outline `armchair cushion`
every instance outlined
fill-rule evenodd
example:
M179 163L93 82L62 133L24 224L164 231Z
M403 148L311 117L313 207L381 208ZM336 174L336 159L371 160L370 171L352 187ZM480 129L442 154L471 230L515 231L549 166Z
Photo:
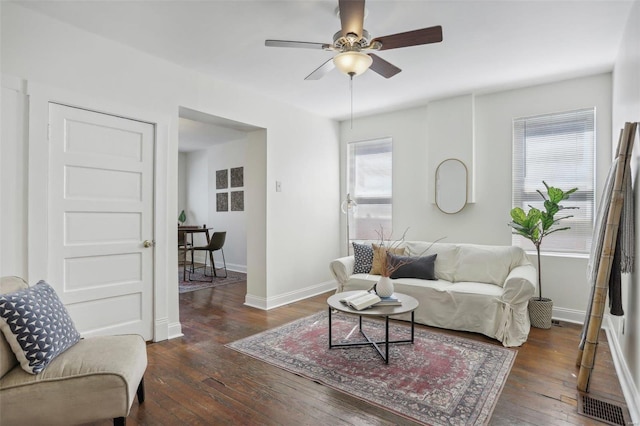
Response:
M66 309L51 286L44 281L40 281L35 286L9 293L0 295L0 328L21 366L27 372L33 374L39 373L57 356L75 344L80 340L80 335Z

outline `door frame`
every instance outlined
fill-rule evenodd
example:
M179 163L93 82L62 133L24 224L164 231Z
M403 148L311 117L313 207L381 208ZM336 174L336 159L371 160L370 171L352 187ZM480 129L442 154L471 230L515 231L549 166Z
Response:
M149 123L154 126L154 175L153 232L156 243L153 255L153 291L152 300L153 341L159 341L181 335L181 327L179 321L170 323L169 288L167 269L169 256L167 212L168 198L168 180L167 176L168 162L169 128L171 118L156 111L151 111L47 86L29 81L27 85L27 94L29 102L28 126L29 130L28 165L28 217L27 258L28 282L34 282L41 279L47 280L50 260L48 256L49 239L48 208L49 143L49 103L53 102L65 105Z

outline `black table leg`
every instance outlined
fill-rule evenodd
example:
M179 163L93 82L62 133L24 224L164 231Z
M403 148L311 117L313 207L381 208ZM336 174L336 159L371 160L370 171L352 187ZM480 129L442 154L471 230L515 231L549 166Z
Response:
M389 315L385 316L385 363L388 364L389 362Z
M329 341L329 347L331 350L332 346L332 308L330 307L327 309L329 310L328 315L328 327L329 331L328 335Z

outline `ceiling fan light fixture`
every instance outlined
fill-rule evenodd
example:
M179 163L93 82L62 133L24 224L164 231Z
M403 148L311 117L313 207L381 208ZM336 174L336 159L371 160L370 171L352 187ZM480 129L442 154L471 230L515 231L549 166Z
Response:
M364 53L356 51L347 51L338 54L333 58L333 62L338 69L345 74L351 76L356 76L363 73L372 65L373 59L368 55Z

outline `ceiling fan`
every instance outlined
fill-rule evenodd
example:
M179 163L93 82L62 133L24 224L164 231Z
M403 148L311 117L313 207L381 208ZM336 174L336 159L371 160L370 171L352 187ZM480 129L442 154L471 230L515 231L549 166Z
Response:
M368 31L363 28L365 11L365 0L339 0L338 11L341 23L341 30L335 33L332 44L281 40L265 40L265 46L274 47L285 47L318 49L339 52L307 76L304 80L317 80L321 78L335 67L352 78L370 69L386 78L392 77L402 71L398 67L370 52L441 42L443 39L441 26L435 26L371 39Z

